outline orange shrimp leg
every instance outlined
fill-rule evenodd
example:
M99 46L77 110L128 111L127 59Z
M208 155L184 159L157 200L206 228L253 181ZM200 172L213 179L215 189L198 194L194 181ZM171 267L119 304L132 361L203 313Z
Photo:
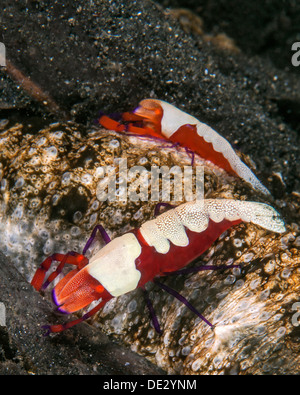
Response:
M50 333L54 333L61 332L74 326L88 319L94 315L106 304L109 299L105 299L107 300L101 300L98 305L97 305L81 317L77 319L68 322L64 324L50 325L46 325L42 326L42 329L46 330L45 331L44 336L48 336Z
M42 289L46 289L51 282L60 274L63 268L67 264L69 264L77 266L77 270L79 270L88 264L88 259L84 256L86 252L92 243L96 236L98 230L101 234L103 239L106 244L110 241L110 239L104 228L100 225L97 225L94 229L91 236L85 246L82 254L72 251L65 254L61 254L57 253L50 256L45 259L42 263L40 267L36 272L31 282L34 288L39 291ZM53 262L60 262L55 271L49 275L48 279L44 282L45 277Z
M145 125L143 121L144 121L143 117L132 114L125 112L122 116L124 124L117 121L106 115L101 115L98 119L98 123L105 128L109 130L113 130L119 132L125 132L130 134L134 134L143 136L156 137L154 138L164 139L162 135L158 133L151 127Z
M122 124L105 115L103 115L98 119L98 123L105 128L109 130L113 130L119 132L124 132L126 128L125 129L125 125Z
M42 262L41 266L37 270L30 284L38 291L47 287L60 273L65 265L69 264L77 266L79 271L83 267L88 263L88 259L82 255L75 252L70 252L66 254L62 254L56 253L48 257ZM53 262L60 262L58 266L54 272L50 274L48 278L44 284L45 277Z

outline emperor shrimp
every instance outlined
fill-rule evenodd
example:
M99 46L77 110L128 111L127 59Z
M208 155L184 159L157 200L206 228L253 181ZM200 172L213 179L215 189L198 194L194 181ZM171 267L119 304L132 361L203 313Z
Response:
M54 254L45 259L37 270L31 283L36 290L44 289L61 273L64 266L68 264L76 266L62 278L52 290L53 301L59 312L71 314L90 305L93 301L98 301L97 305L81 317L66 323L46 326L47 333L60 332L73 326L87 319L100 310L109 300L139 288L145 289L145 284L151 281L176 297L209 325L214 326L207 320L182 296L165 284L160 282L158 278L173 272L188 273L190 268L184 268L209 248L212 244L225 230L242 222L250 222L272 232L280 233L285 231L285 226L277 211L269 205L263 203L242 201L226 199L207 199L193 202L188 202L164 212L153 219L146 222L138 229L134 229L115 239L111 240L101 225L96 226L93 232L81 254L73 251L66 254ZM98 232L100 232L106 245L88 259L86 255ZM160 327L149 298L147 302L155 329L160 332ZM54 261L58 263L56 270L51 273L45 281L46 275ZM221 266L204 266L192 270L200 270L217 269Z
M160 139L166 139L185 148L190 151L213 163L231 174L238 176L253 187L256 190L264 194L269 194L268 190L258 179L253 173L240 159L228 141L209 126L165 101L154 99L143 99L132 113L125 112L123 115L123 123L118 122L103 114L98 120L99 124L108 129L120 132L127 132L141 135L145 135Z

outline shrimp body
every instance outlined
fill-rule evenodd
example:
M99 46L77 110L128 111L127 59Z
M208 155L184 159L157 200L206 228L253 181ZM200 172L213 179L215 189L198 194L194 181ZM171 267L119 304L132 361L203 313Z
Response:
M175 143L190 150L228 172L241 178L255 189L264 194L269 194L268 190L258 179L254 174L240 159L228 141L209 126L165 101L154 99L143 99L132 113L127 112L123 114L123 120L129 124L122 124L112 120L106 116L101 116L98 121L104 127L118 131L151 136L154 138L162 138Z
M54 288L52 292L53 300L60 312L70 314L87 306L94 301L99 301L98 305L82 317L66 324L58 325L52 325L46 328L51 332L59 332L76 324L88 318L106 304L111 298L119 296L138 288L144 289L145 284L167 274L182 269L208 249L211 245L225 230L242 222L250 222L274 232L281 232L285 230L283 222L276 211L270 206L262 203L241 201L226 199L209 199L193 202L189 202L167 211L153 219L146 222L140 227L112 240L107 240L107 244L87 260L85 253L96 236L94 232L82 254L71 252L67 254L54 254L46 259L36 273L31 284L38 290L49 285L61 271L65 264L71 264L77 266L62 278ZM54 261L58 261L60 266L51 274L43 285L45 275Z

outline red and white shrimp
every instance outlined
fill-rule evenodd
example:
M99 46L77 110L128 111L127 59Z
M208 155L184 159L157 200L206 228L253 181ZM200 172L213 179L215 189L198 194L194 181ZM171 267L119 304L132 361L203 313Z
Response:
M123 132L135 133L141 135L146 135L158 138L163 138L178 144L190 150L203 158L212 162L229 173L240 177L254 188L264 194L269 194L268 189L262 185L262 184L253 173L240 159L228 141L209 126L170 104L161 100L153 99L145 99L140 102L138 107L131 113L123 113L123 121L130 122L127 124L122 124L103 114L97 121L103 126L108 129Z
M179 299L207 323L212 326L185 298L164 284L160 283L156 278L174 272L185 272L183 268L202 254L227 229L243 221L252 223L274 232L281 232L285 230L284 224L279 215L271 206L262 203L241 201L225 199L209 199L186 203L169 210L146 222L140 227L110 241L108 236L101 226L95 228L82 253L70 252L66 254L55 254L47 258L36 272L31 283L37 290L47 287L61 271L65 264L77 266L62 278L54 288L52 292L53 300L57 307L59 312L69 314L84 308L95 301L99 301L98 305L77 320L63 324L47 326L48 333L62 331L92 316L111 299L131 291L139 287L143 289L147 282L153 281ZM107 244L88 259L85 255L99 229ZM55 261L60 262L57 268L44 283L45 276L51 265ZM156 330L160 331L156 316L152 313L153 322ZM203 266L199 270L215 269L219 267ZM151 313L153 307L148 299L147 304Z

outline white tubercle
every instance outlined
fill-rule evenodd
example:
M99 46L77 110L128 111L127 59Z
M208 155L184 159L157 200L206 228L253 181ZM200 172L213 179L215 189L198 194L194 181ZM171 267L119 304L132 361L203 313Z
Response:
M141 253L141 246L136 237L132 233L128 233L114 239L100 250L96 254L90 258L87 268L89 274L101 283L110 294L115 297L136 289L142 273L136 269L135 261Z
M158 253L166 254L170 248L170 242L177 246L187 246L189 241L186 232L186 228L194 232L200 233L206 230L208 226L209 220L211 220L218 223L225 219L229 221L241 220L245 222L251 222L264 228L271 231L280 233L285 231L285 226L277 211L270 206L266 204L255 202L240 201L227 199L209 199L199 201L186 203L179 206L162 214L155 219L147 222L141 226L140 231L147 244L154 247Z
M270 194L267 188L262 185L262 184L248 167L242 162L233 149L229 142L208 125L200 121L194 117L182 111L169 103L159 100L149 99L160 104L163 110L163 116L161 122L161 126L162 134L168 138L174 134L180 127L186 124L194 125L196 126L198 135L202 137L207 142L212 143L214 150L223 154L223 155L228 161L233 170L243 179L250 184L257 190L265 194Z

